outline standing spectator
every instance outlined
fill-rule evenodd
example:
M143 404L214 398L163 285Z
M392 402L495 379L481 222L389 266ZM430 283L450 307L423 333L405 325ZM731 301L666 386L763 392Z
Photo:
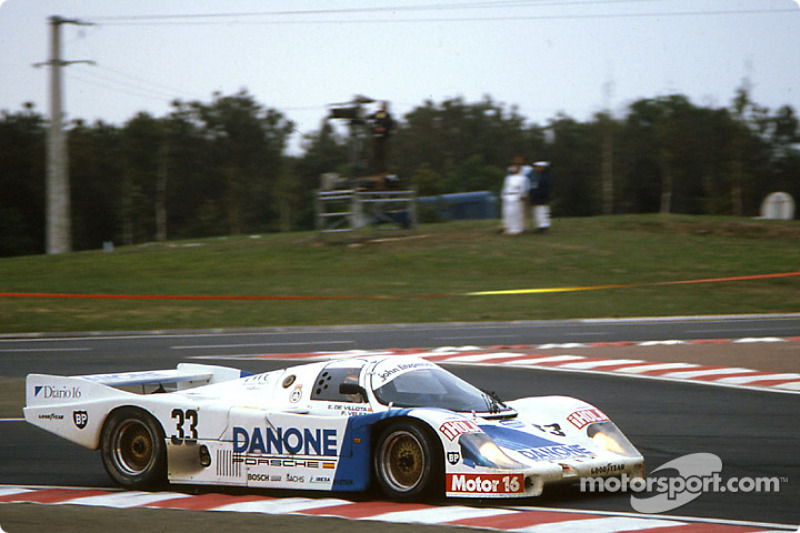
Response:
M550 194L552 186L552 180L550 170L551 166L549 162L545 161L540 161L533 164L533 170L530 174L530 185L529 200L531 207L531 215L536 233L545 233L550 227Z
M383 175L387 173L388 141L395 122L388 110L388 102L382 100L379 105L379 110L370 116L372 128L372 135L373 151L375 170L376 174Z
M502 218L504 233L510 235L516 235L523 232L525 225L525 206L528 193L529 181L526 175L526 167L522 158L515 158L514 163L509 169L508 174L505 178L501 194L502 198Z

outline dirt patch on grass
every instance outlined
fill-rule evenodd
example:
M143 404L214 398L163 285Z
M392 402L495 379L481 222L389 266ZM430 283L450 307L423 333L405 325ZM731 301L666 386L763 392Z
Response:
M627 222L622 225L624 229L632 231L644 231L658 233L703 236L716 236L732 238L752 238L772 240L800 240L800 224L783 221L773 221L749 219L724 221L699 219L693 220L677 220L666 217L662 220L655 219L645 221Z

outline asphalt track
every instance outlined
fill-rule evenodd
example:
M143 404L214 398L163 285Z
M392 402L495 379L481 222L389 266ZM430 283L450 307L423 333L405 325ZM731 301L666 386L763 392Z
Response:
M800 441L800 395L714 387L689 383L664 382L617 377L488 367L452 366L448 369L482 387L498 391L506 399L535 395L559 394L579 397L603 408L645 455L649 471L677 457L698 452L714 453L722 459L724 478L778 477L782 482L778 493L707 493L668 514L787 524L800 524L800 456L797 452ZM729 338L747 336L791 336L800 333L800 316L700 320L527 322L504 324L417 325L328 328L309 331L291 329L229 332L183 332L74 336L8 336L0 338L0 376L19 377L31 372L74 374L166 368L189 357L302 352L457 345L534 344L548 342L607 342L670 339ZM0 422L0 484L112 487L96 454L20 422ZM625 512L631 512L630 494L588 494L566 487L533 500L513 502L522 505ZM279 361L249 360L234 365L252 371L264 371L287 364Z
M500 323L414 324L328 327L318 328L281 328L211 331L174 331L39 335L0 335L0 376L17 377L33 372L60 374L79 374L169 368L191 356L285 353L474 345L482 346L580 342L642 341L672 339L703 339L800 335L800 314L773 316L761 316L642 319L547 321L527 321Z

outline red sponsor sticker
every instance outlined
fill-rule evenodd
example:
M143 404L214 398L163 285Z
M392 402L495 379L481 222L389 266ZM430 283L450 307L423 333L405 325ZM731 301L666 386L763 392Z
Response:
M571 413L567 418L568 421L573 424L576 428L581 429L587 425L592 423L609 421L608 417L598 409L594 408L588 408Z
M524 479L523 474L457 474L447 474L447 489L448 493L469 494L519 494L524 493Z
M447 437L451 441L452 441L461 434L480 432L481 430L475 423L469 420L455 420L451 421L447 421L440 426L439 431Z

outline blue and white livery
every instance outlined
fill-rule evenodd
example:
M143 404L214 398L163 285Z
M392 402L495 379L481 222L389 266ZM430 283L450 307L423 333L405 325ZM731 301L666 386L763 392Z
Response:
M404 500L439 494L451 497L522 497L539 495L547 484L577 482L581 477L644 476L643 457L600 409L577 399L558 396L523 398L505 403L426 360L403 356L359 358L307 364L255 375L220 366L181 364L172 370L67 377L32 373L27 378L26 421L100 453L107 473L120 485L135 490L164 483L336 491L364 491L376 486L389 498Z

